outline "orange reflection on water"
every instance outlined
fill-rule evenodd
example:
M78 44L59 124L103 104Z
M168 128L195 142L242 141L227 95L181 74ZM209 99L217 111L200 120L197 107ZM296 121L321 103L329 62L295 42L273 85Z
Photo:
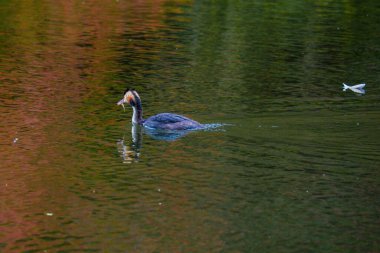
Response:
M167 5L168 1L43 1L39 2L24 0L8 6L9 10L7 17L11 32L6 33L6 43L9 47L7 51L1 51L0 56L6 60L1 63L0 108L0 151L2 155L0 190L1 248L4 252L53 249L81 249L92 248L82 245L94 241L94 245L107 251L107 240L116 240L110 235L95 233L99 227L106 229L116 226L121 221L108 218L105 223L95 215L98 203L86 200L70 187L74 186L95 195L81 178L75 176L77 171L84 167L96 167L95 157L103 155L79 148L78 142L86 143L91 137L77 135L77 131L84 131L78 125L86 116L83 112L84 101L94 96L106 95L109 90L107 84L109 76L120 70L117 60L120 43L124 43L123 36L130 33L158 38L155 32L166 27L164 20L168 13L180 13L182 9L171 5ZM176 196L168 197L169 209L159 209L160 218L154 217L148 218L142 223L133 223L126 244L142 237L141 249L150 251L160 247L176 252L184 245L194 243L194 239L190 239L199 229L206 232L198 236L199 244L221 245L220 234L212 230L207 231L207 213L193 207L188 197L193 193L184 187L175 186L168 182L161 185L168 191L180 193L181 197ZM156 227L162 236L155 239L145 236L145 225ZM137 53L150 49L145 45L131 42L128 47ZM108 185L103 185L102 190L116 195ZM134 208L149 208L143 204L137 204ZM88 122L94 125L104 124L99 118L99 122ZM173 169L171 176L182 171ZM148 198L141 197L141 202L149 202ZM189 1L177 1L185 5ZM189 219L189 212L195 219Z
M8 21L12 32L7 38L10 47L5 52L1 52L1 58L6 59L0 66L2 75L0 89L1 98L0 115L0 151L2 155L1 169L2 177L0 184L0 218L2 225L0 234L2 245L2 252L24 251L34 249L42 250L55 242L37 239L50 231L60 231L55 214L65 216L65 204L79 199L65 190L66 177L57 170L75 164L63 158L65 144L75 130L75 122L78 116L75 111L86 96L93 79L102 80L102 73L109 67L103 63L113 58L108 53L109 40L122 30L122 12L114 1L93 1L89 2L65 1L21 1L9 5ZM51 213L52 217L46 216Z

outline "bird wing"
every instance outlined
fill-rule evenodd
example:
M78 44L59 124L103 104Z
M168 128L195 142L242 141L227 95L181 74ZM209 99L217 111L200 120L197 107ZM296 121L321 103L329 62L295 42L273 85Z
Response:
M360 84L359 84L351 86L351 88L357 89L361 89L365 87L366 84L364 83Z
M154 120L152 121L158 122L164 124L170 124L180 122L185 120L189 120L192 121L192 120L188 118L181 115L169 113L160 113L149 118L149 120Z

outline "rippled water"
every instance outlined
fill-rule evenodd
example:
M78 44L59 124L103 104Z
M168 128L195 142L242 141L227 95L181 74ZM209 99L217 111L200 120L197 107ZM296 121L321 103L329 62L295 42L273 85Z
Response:
M380 5L375 1L205 1L48 1L0 1L0 252L379 252L380 248L379 210L380 83ZM126 87L134 87L142 98L145 117L162 112L173 112L185 115L205 124L222 124L219 128L188 133L163 140L139 128L132 128L130 107L125 112L116 105ZM342 90L343 83L367 83L365 96Z

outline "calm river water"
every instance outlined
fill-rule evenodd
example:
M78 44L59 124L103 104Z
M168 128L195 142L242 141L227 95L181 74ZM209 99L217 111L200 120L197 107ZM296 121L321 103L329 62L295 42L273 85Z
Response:
M0 1L0 252L269 252L380 252L380 2L371 0L320 1L217 1L159 0L155 1L119 0L41 0ZM185 115L203 123L224 125L211 131L194 132L166 140L132 128L130 107L124 111L115 105L127 87L134 87L141 96L146 117L161 112L173 112ZM360 95L342 89L342 82L353 84L366 82L366 94Z

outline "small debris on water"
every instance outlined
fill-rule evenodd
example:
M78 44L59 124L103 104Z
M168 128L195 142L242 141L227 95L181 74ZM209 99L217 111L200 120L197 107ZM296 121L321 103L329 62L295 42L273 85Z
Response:
M161 192L161 189L159 188L156 190L159 192Z
M355 124L358 126L361 124L358 122Z
M16 136L16 138L14 138L13 143L15 143L19 140Z
M46 212L45 215L48 216L53 216L53 213L49 212Z
M343 84L343 91L346 91L348 89L356 93L361 94L365 94L365 92L364 88L366 84L364 83L354 85L350 86L344 83Z
M160 202L157 204L161 206L163 204Z

